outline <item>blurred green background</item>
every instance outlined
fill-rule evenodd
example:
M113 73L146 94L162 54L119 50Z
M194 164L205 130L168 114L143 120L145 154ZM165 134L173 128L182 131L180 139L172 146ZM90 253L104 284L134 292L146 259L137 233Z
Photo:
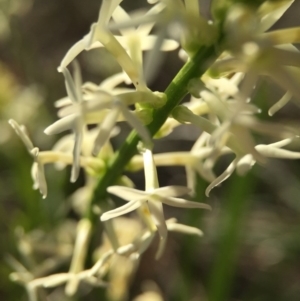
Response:
M130 300L139 293L144 280L151 279L157 283L165 300L184 301L208 300L215 301L237 300L250 301L300 301L300 163L296 161L288 162L270 160L265 167L258 166L245 178L234 176L212 192L209 200L203 196L207 183L198 179L197 200L209 202L213 208L212 212L170 209L165 216L175 216L182 222L202 229L205 234L201 239L170 234L166 251L162 259L158 262L154 261L155 245L146 252L130 288ZM30 172L32 161L19 139L8 126L7 119L12 118L26 126L35 144L42 150L50 149L58 137L50 137L43 134L43 130L56 119L53 102L65 95L63 77L55 70L69 47L88 32L91 23L97 19L100 4L99 0L0 0L0 203L0 255L0 299L7 301L28 300L23 287L8 280L14 263L12 256L28 267L33 264L22 257L20 250L26 251L30 246L20 243L26 233L33 233L32 238L51 244L51 235L46 234L67 220L71 228L77 216L70 209L69 195L84 182L82 176L74 186L69 183L69 170L57 171L51 165L45 169L50 195L44 200L32 187ZM98 82L119 70L109 55L102 50L95 50L79 55L84 80ZM155 152L189 150L199 133L195 128L192 134L189 127L189 140L185 140L187 128L183 126L168 137L157 142ZM182 65L176 51L166 57L161 70L150 87L162 92ZM255 102L266 112L273 100L284 92L262 79L256 89ZM160 185L185 184L184 168L158 168ZM276 27L289 27L299 25L300 2L296 1ZM289 119L299 119L299 109L290 105L276 116L274 120ZM102 292L97 291L64 300L98 300ZM128 10L145 5L146 1L125 1L121 5ZM130 175L138 186L143 186L143 178L140 174ZM71 230L66 235L66 246L70 245L74 235ZM220 170L226 166L224 162L217 166ZM270 119L264 112L261 118ZM118 139L114 141L115 146L121 143ZM124 128L121 137L129 130ZM206 6L207 13L208 1L202 1ZM67 269L67 265L61 267Z

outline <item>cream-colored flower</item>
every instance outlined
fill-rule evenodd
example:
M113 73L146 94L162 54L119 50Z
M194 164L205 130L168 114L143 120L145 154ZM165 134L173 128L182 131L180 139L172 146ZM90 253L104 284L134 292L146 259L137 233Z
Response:
M145 65L145 69L147 73L145 78L149 78L149 73L153 73L154 71L148 69L148 61L151 60L152 69L155 69L159 56L159 51L172 51L178 47L178 43L173 40L169 40L159 35L157 36L150 34L156 22L141 24L136 28L128 25L134 21L126 11L119 6L113 11L112 17L116 23L116 26L120 25L119 31L121 32L121 36L115 36L120 43L128 53L138 71L139 77L139 85L135 87L139 90L148 90L145 82L143 66L143 51L151 50L153 52L155 49L155 55L146 61ZM144 17L157 15L164 9L165 5L156 5L146 13ZM127 24L126 28L122 28L122 24Z
M100 47L104 47L112 54L129 77L131 81L138 90L148 90L143 79L141 67L142 51L151 48L155 40L155 36L149 36L155 16L160 9L158 7L151 10L146 15L146 19L150 16L148 23L140 26L136 31L132 29L136 21L131 21L129 16L123 9L119 7L120 0L116 0L112 1L108 0L103 0L99 15L98 22L93 24L89 33L81 40L71 47L62 61L59 70L65 67L82 51ZM127 23L126 26L121 25L120 31L123 36L114 36L108 29L108 23L112 16L116 22L121 21ZM174 41L166 41L165 45L163 49L172 50L177 47L177 43Z
M119 186L110 186L107 190L108 192L118 196L127 201L127 204L116 209L106 212L101 216L101 220L104 221L117 217L140 208L140 214L144 217L146 222L151 230L155 232L156 228L160 237L160 246L157 255L157 259L161 256L166 242L167 234L167 228L164 217L162 204L168 204L166 205L182 208L195 208L210 209L210 206L206 204L189 201L181 198L176 197L189 193L190 191L187 187L179 186L170 186L159 188L155 164L154 163L152 153L149 149L143 152L144 159L145 181L145 191L142 191L131 188Z
M239 115L237 120L232 120L224 127L213 124L211 121L201 116L194 115L188 108L181 106L173 110L173 116L181 122L189 122L197 126L210 135L210 139L215 135L225 134L224 138L222 138L220 147L212 148L212 159L209 163L208 170L213 168L215 160L225 151L226 154L228 148L237 156L222 174L213 180L206 190L206 195L208 195L211 189L225 180L233 173L237 166L247 166L250 168L257 160L260 164L266 162L266 157L278 156L294 158L297 158L297 154L278 149L277 144L266 147L256 145L248 130L252 129L261 133L292 137L283 140L283 147L295 134L294 130L280 125L264 123L250 117L252 115ZM223 110L220 114L226 114L225 103L223 103ZM234 121L238 123L234 123L234 128L230 123ZM225 145L227 148L223 149Z
M242 6L233 6L229 12L225 23L226 39L226 46L227 54L224 53L222 58L215 63L211 69L214 74L229 74L235 72L241 72L245 73L245 77L243 81L241 92L245 91L250 92L258 79L259 75L267 75L287 92L287 95L276 104L270 111L271 116L291 99L290 95L294 96L295 100L299 103L300 99L299 79L300 55L299 51L290 43L296 43L300 41L299 28L272 31L265 33L263 32L267 30L278 20L294 1L281 1L267 2L261 5L255 14L250 10Z
M9 123L13 128L19 136L26 147L28 151L34 160L31 171L32 178L34 183L33 186L34 189L39 189L44 199L47 195L47 185L44 172L44 165L51 163L60 164L64 166L68 164L72 164L73 160L73 156L60 151L41 151L36 147L34 147L30 139L27 134L24 126L21 126L15 121L10 118ZM86 156L88 157L79 157L79 166L92 170L100 170L104 168L104 164L102 160Z
M34 183L33 188L35 189L39 189L40 193L42 194L43 198L46 198L47 194L47 185L44 172L44 166L39 157L39 148L35 147L30 139L27 134L24 126L20 126L17 122L11 119L10 118L9 123L21 139L27 149L29 153L32 157L34 161L32 168L32 176Z

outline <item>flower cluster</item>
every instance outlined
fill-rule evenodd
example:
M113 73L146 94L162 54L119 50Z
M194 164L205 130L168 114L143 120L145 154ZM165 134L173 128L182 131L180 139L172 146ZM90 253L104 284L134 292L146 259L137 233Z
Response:
M298 104L300 99L299 67L300 53L292 44L300 41L300 28L268 31L294 1L259 1L254 5L248 6L246 1L235 1L229 6L220 0L214 0L212 7L213 21L203 17L197 0L174 0L149 1L151 6L147 12L139 11L131 16L120 6L121 0L103 0L98 20L84 37L69 49L58 69L64 77L67 96L54 103L58 109L58 120L44 130L47 135L70 132L59 140L51 151L41 151L33 145L24 127L13 120L8 121L19 136L33 159L32 175L35 189L39 189L43 197L47 197L47 186L44 165L52 163L61 168L71 164L71 182L75 182L79 176L81 167L85 171L86 185L72 195L72 205L81 218L78 223L68 272L50 275L27 272L30 276L22 278L20 270L14 273L12 278L24 284L32 301L37 300L37 292L40 287L48 288L66 284L65 293L71 296L77 292L81 282L93 286L107 286L102 277L108 275L112 285L110 293L115 295L114 300L124 300L127 293L128 280L136 269L140 257L155 239L157 232L159 243L156 258L160 259L166 246L168 231L174 231L201 236L202 232L196 228L177 223L175 218L165 220L163 206L167 205L182 208L212 209L208 204L189 200L194 193L196 173L209 183L206 192L207 197L211 190L228 178L236 170L239 175L247 173L255 163L263 165L270 158L300 159L300 153L283 148L296 141L298 133L296 129L284 124L264 121L258 117L261 111L254 99L254 92L260 76L268 76L284 90L284 95L268 111L272 116L292 99ZM122 72L108 78L98 85L90 82L82 83L80 68L75 58L82 52L101 47L105 48L122 68ZM154 139L166 136L183 123L193 125L201 129L201 134L190 151L153 154ZM163 51L173 51L179 49L180 56L186 63L165 92L151 91L148 83L159 70ZM172 185L160 188L156 167L181 165L186 167L187 187ZM96 253L97 260L93 266L86 270L86 259L90 255L89 245L95 222L95 215L98 222L102 221L105 229L105 238ZM120 150L114 150L109 139L119 133L117 124L125 120L134 130ZM126 170L133 172L144 168L145 190L137 190L128 178L121 173ZM124 229L116 230L124 215L135 211L139 219L130 219L135 225L129 234ZM215 163L227 154L234 159L220 175L216 174ZM125 205L113 209L110 194L127 201ZM186 93L190 93L190 101L178 105ZM122 283L117 292L113 291L114 280ZM126 267L118 276L115 267L119 265ZM129 220L124 227L131 227ZM70 65L74 71L72 75L69 70Z

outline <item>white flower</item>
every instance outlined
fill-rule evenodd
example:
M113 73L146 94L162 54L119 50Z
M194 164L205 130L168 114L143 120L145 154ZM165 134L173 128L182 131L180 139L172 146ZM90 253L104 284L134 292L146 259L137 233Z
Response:
M34 183L33 187L35 188L33 189L39 189L40 193L42 194L43 198L46 198L47 194L47 185L44 172L44 166L39 157L39 149L36 147L34 147L31 141L26 132L26 130L24 126L20 126L17 122L11 119L10 118L9 123L13 128L15 131L19 136L27 149L29 153L32 157L34 161L32 168L32 176Z
M108 139L111 132L120 114L121 113L130 126L137 131L140 136L148 147L152 148L153 143L149 133L147 129L143 125L139 119L132 113L122 101L121 99L115 98L111 105L111 110L106 116L100 126L98 135L95 140L93 152L94 155L97 155L104 144Z
M74 82L67 68L61 68L65 77L66 88L72 104L61 109L59 113L62 118L44 130L47 135L56 134L71 129L75 135L75 142L73 150L73 164L71 176L71 182L75 182L79 175L80 163L80 156L82 143L86 129L86 124L91 123L95 123L99 117L100 111L102 122L94 143L93 153L96 157L100 150L109 138L120 113L121 113L125 119L138 133L144 141L147 146L152 147L152 140L147 130L133 113L126 106L138 101L143 102L151 101L158 102L160 98L149 92L128 92L117 96L113 96L104 91L96 91L94 97L87 101L83 100L79 67L76 63L75 67ZM68 100L64 100L63 105L69 104ZM104 109L109 111L101 114ZM126 102L126 105L122 102Z
M62 61L59 69L60 71L65 67L82 51L100 47L104 47L112 54L129 77L132 82L138 90L148 90L145 84L142 74L142 51L151 48L155 40L155 36L148 36L154 24L151 15L155 16L159 10L158 6L149 11L146 15L146 20L149 15L150 19L147 23L151 22L151 24L140 25L140 26L136 31L131 28L135 22L130 20L130 18L124 10L118 6L121 1L117 0L112 1L108 0L103 0L99 15L98 22L93 24L89 33L81 40L71 47ZM122 36L114 36L107 28L108 23L112 15L115 21L130 21L129 26L127 24L127 28L118 28L122 34ZM168 41L163 45L163 49L168 51L177 48L178 44L174 41Z
M38 299L37 288L40 287L49 288L53 288L69 282L74 283L79 283L80 281L88 283L92 286L99 287L106 287L107 283L100 279L97 274L103 265L109 260L113 253L112 251L109 251L103 255L95 264L92 268L78 272L77 274L70 273L60 273L52 275L34 279L24 284L26 288L29 296L29 301L37 301ZM67 292L70 296L73 292ZM74 289L77 290L77 287Z
M231 176L236 168L239 175L245 175L252 167L256 162L256 161L251 154L248 154L243 156L237 156L233 161L226 169L226 170L213 181L210 184L206 189L206 195L209 196L210 191ZM294 152L287 150L281 148L285 146L294 140L293 138L289 138L267 145L262 144L255 146L256 151L265 157L271 158L288 159L300 159L300 152Z
M299 104L300 100L299 78L300 56L300 52L290 43L295 43L300 42L299 29L287 29L264 33L267 30L277 21L290 6L294 1L281 1L267 2L258 9L257 15L241 6L234 6L229 12L225 23L226 39L226 49L229 53L226 54L211 67L212 73L219 74L228 74L234 72L244 72L245 76L242 91L251 91L257 80L259 75L267 75L288 92L286 97L280 100L275 108L271 109L270 114L274 113L288 102L291 94Z
M266 147L256 146L254 141L249 132L249 128L262 133L275 135L292 137L296 134L294 130L280 125L260 122L249 115L241 115L237 116L232 120L223 126L217 126L207 119L193 114L187 107L181 106L173 110L173 116L181 122L189 122L199 127L204 131L211 135L210 139L215 135L217 138L221 133L220 139L224 134L226 138L221 140L221 147L216 148L216 153L214 153L215 149L213 147L212 158L208 158L208 170L212 169L215 161L221 153L228 150L223 146L227 147L237 156L223 173L212 181L206 190L206 195L208 196L211 189L218 185L229 177L234 171L237 166L244 166L243 168L249 169L257 160L260 164L266 162L266 157L279 156L293 158L297 158L298 154L278 149L277 144ZM222 104L223 110L218 113L222 114L226 113L226 103ZM293 138L283 139L284 143ZM200 145L204 143L203 140ZM233 125L230 124L234 121Z
M106 93L105 94L101 93L99 99L84 101L80 106L66 107L62 114L70 113L70 115L65 116L46 129L45 133L50 135L52 134L56 134L69 129L78 130L81 136L82 132L79 127L74 127L74 121L81 119L82 125L100 123L97 136L95 138L94 145L92 153L97 156L100 150L112 134L113 129L117 121L120 121L119 117L122 113L123 120L129 123L130 126L136 130L147 146L152 147L152 140L147 130L141 122L129 108L126 106L137 101L143 102L152 101L152 100L157 101L157 97L150 92L130 92L115 96L112 96ZM100 98L104 95L104 99Z
M116 28L120 24L119 31L121 32L121 36L115 36L123 47L124 47L129 54L139 74L139 84L136 88L139 90L147 90L145 80L152 79L157 70L160 65L161 58L160 51L171 51L177 49L179 44L175 40L165 39L166 32L165 28L160 28L157 36L150 33L156 22L148 22L145 24L141 24L136 28L133 26L127 26L131 23L134 23L137 17L132 19L119 5L112 15L113 18L116 23ZM158 16L165 7L163 4L158 4L150 9L144 16L144 18L157 15L157 20L159 20ZM145 76L143 74L143 51L147 51L151 50L146 59L144 66ZM122 24L127 24L126 28L122 28ZM164 18L162 14L160 18Z
M143 154L144 158L144 163L146 187L145 191L142 191L126 187L118 186L110 186L107 190L108 192L118 196L125 200L129 201L127 204L116 209L106 212L101 216L101 220L105 221L110 219L127 213L139 208L141 213L144 217L150 229L155 230L155 225L160 236L160 246L156 257L159 258L163 251L167 236L167 228L164 217L162 204L168 204L166 205L182 208L195 208L210 209L210 206L206 204L189 201L181 198L176 197L189 193L191 191L187 187L179 186L170 186L159 188L156 171L156 168L153 161L152 152L149 150L145 150Z
M97 26L102 27L102 30L104 30L109 21L114 10L119 4L123 0L104 0L101 7L98 20L98 24L94 22L91 27L91 31L82 39L73 45L67 53L63 59L58 69L62 72L62 68L66 68L76 57L80 53L84 50L88 50L96 47L100 47L99 42L93 41L93 37L94 31ZM110 42L110 38L108 38L108 42Z

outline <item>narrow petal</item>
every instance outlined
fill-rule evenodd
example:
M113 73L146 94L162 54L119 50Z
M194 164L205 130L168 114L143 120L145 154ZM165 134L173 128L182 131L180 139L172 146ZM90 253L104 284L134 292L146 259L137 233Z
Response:
M111 250L103 254L101 258L97 261L91 269L90 268L89 276L92 276L98 273L99 269L110 259L113 254L113 251Z
M139 255L139 256L145 252L148 248L152 241L154 237L155 236L153 232L148 231L147 230L137 242L137 251Z
M156 194L165 197L175 197L187 194L191 192L191 191L188 187L182 186L166 186L168 187L163 187L155 189L152 194Z
M110 32L102 30L97 33L97 38L101 42L102 42L105 47L116 59L120 65L129 77L132 82L136 87L140 85L139 78L139 71L141 70L137 70L135 65L129 55L123 47L118 41L114 35Z
M153 27L155 24L155 22L150 22L148 23L139 25L137 30L140 35L143 36L148 36L153 28ZM165 8L165 4L163 3L159 3L150 9L149 9L144 17L153 15L155 17L156 15L158 19L159 15L158 14Z
M104 91L99 91L95 92L92 99L84 103L84 111L87 112L92 112L110 108L114 98L113 97L112 95Z
M114 221L110 219L104 222L104 227L105 233L115 253L120 246L120 244L119 239L114 226Z
M284 89L293 94L294 98L297 102L298 107L300 104L300 94L299 73L299 68L292 67L288 67L277 65L277 66L273 68L268 71L268 75L280 86Z
M186 172L187 187L189 188L192 194L194 194L196 185L196 176L194 168L193 168L190 166L186 166L185 170Z
M152 151L148 149L144 149L146 150L143 150L143 160L144 166L145 184L145 188L146 192L151 193L160 186L159 185L158 179L156 166L154 160Z
M70 181L73 183L76 181L79 175L80 167L80 158L81 148L83 140L83 130L81 124L80 125L79 123L78 128L75 134L75 142L73 150L73 163L71 173L71 177Z
M210 168L209 169L207 164L204 168L204 165L202 161L199 161L198 163L191 167L193 167L193 168L199 175L201 177L205 180L209 182L213 181L216 177L212 169L213 166Z
M125 245L118 248L117 250L117 254L122 255L126 255L132 253L135 249L135 245L132 243Z
M300 42L300 27L297 27L293 28L289 28L272 31L263 34L260 36L264 39L271 40L272 43L276 45L280 45L292 43L292 44Z
M136 130L139 135L142 139L145 144L145 147L149 148L150 150L153 146L153 142L151 137L146 127L141 123L139 119L135 117L135 115L130 112L124 104L120 102L119 105L123 115L126 120L132 127L132 128Z
M269 116L272 116L278 111L282 108L290 101L292 97L291 93L287 92L286 92L281 99L276 102L269 110L268 112Z
M179 43L177 41L170 39L162 39L162 41L160 45L159 46L159 50L162 51L172 51L178 48L179 47ZM148 51L152 49L153 49L158 38L157 36L153 35L149 35L142 39L142 42L141 47L143 51Z
M191 110L184 106L177 106L172 112L173 117L180 122L189 122L200 128L202 130L210 134L212 134L217 127L217 126L212 123L204 117L195 115Z
M116 23L128 22L128 24L131 20L130 16L127 13L122 7L118 6L117 6L112 14L112 17ZM126 36L131 34L135 32L135 27L128 27L124 28L120 27L119 30L123 36Z
M56 287L68 281L72 276L71 274L67 273L61 273L59 274L55 274L44 278L44 280L42 286L46 288Z
M124 205L113 210L108 211L101 215L101 221L106 221L113 218L118 217L122 215L126 214L135 210L142 205L140 201L130 201L130 202Z
M270 53L270 55L274 55L279 62L280 60L280 64L282 65L298 67L299 69L300 65L300 55L299 51L295 51L287 49L283 49L282 47L274 47Z
M62 68L62 72L65 78L65 84L68 96L72 101L74 103L80 103L81 97L79 97L78 93L77 88L69 71L67 68Z
M208 142L208 145L214 149L216 148L219 149L223 147L226 143L229 137L229 133L232 122L234 122L233 118L230 119L225 121L212 133L212 134Z
M267 145L269 146L279 148L283 147L291 143L294 139L298 139L299 138L293 137L291 138L283 139L283 140L270 144Z
M100 85L99 84L99 89L102 89L106 91L109 91L113 89L119 85L120 84L124 82L126 78L125 77L123 72L119 73L118 73L111 76L102 81Z
M162 51L172 51L178 48L179 47L179 43L177 41L169 39L164 39L160 49ZM149 36L147 37L152 37L150 36Z
M200 229L193 227L181 224L175 223L168 223L167 221L167 225L168 231L178 232L180 233L192 235L203 236L203 232Z
M77 60L74 60L72 64L73 65L74 73L73 75L75 88L76 90L76 94L78 98L78 102L81 103L82 101L82 78L81 73L80 66Z
M210 71L213 75L217 75L219 76L222 74L226 74L238 72L248 72L248 69L244 63L239 60L235 58L230 58L227 58L220 60L217 61L211 66Z
M252 155L250 154L248 154L240 159L237 164L236 168L237 172L238 175L241 176L245 175L252 167L255 163L255 160L254 160Z
M71 105L72 103L72 102L68 96L63 98L62 98L56 101L55 100L54 107L58 108L62 108L62 107Z
M58 67L58 71L61 72L84 50L87 44L87 40L89 39L86 35L84 38L80 40L71 47L66 54L61 62L60 66Z
M42 195L43 198L45 199L47 195L47 185L45 177L44 169L44 165L41 162L37 161L37 174L38 186L39 190Z
M123 0L103 0L102 3L100 11L98 20L98 24L101 26L103 26L107 25L114 11L117 7L122 1Z
M92 42L90 45L89 43L85 50L92 50L92 49L104 47L104 46L101 42L97 41Z
M300 159L300 152L295 152L283 149L272 147L271 147L267 145L257 145L256 148L261 154L267 157L273 158L288 159Z
M211 206L207 205L209 204L195 202L186 200L181 198L169 197L163 197L159 195L153 195L155 196L151 196L151 200L158 200L163 203L170 206L181 208L193 208L206 209L211 210Z
M119 114L119 109L118 107L114 107L107 115L103 121L100 126L99 132L95 140L93 149L92 154L96 157L103 146L108 140L110 136L110 134L115 124Z
M144 191L142 191L135 189L123 186L111 186L107 188L107 192L108 192L117 196L127 201L135 201L146 200L149 196L149 194Z
M266 31L274 25L281 17L292 4L295 0L287 0L283 1L267 1L261 5L261 6L258 11L258 13L261 17L262 18L259 27L260 32L262 32Z
M75 104L61 108L58 112L58 117L62 118L69 115L75 114L80 115L78 114L96 113L96 112L105 109L109 109L111 106L113 97L111 96L106 93L101 93L95 92L92 99L88 100L89 101L84 101L79 105Z
M148 203L149 209L151 213L152 218L157 228L160 238L160 240L158 250L155 257L157 260L161 257L164 251L167 239L168 232L164 217L163 208L161 203L157 202L149 201Z
M228 178L230 177L230 176L234 171L239 160L239 158L236 158L228 167L225 171L206 188L205 194L208 198L210 192L212 189L220 184Z
M221 118L222 121L226 120L228 116L230 113L225 103L215 95L212 93L208 91L203 91L199 94L202 98L208 105L211 111Z
M38 163L36 162L34 162L31 168L31 175L33 182L33 189L35 190L39 189L38 176L37 177L38 173Z
M256 161L263 164L266 162L266 158L259 153L255 148L255 144L256 144L253 137L247 127L242 127L238 125L234 125L231 131L236 137L239 142L241 148L244 152L245 153L250 153Z
M67 116L77 114L78 116L81 112L81 108L80 105L71 103L70 105L66 106L63 107L58 110L57 114L59 118L62 118Z
M23 128L15 121L12 119L11 119L8 121L9 123L20 138L29 152L34 148L34 147L30 139Z
M78 118L78 116L73 114L68 116L67 116L60 119L55 122L51 125L47 127L44 131L45 134L49 135L58 134L64 131L68 130L73 129L75 122L76 118Z

